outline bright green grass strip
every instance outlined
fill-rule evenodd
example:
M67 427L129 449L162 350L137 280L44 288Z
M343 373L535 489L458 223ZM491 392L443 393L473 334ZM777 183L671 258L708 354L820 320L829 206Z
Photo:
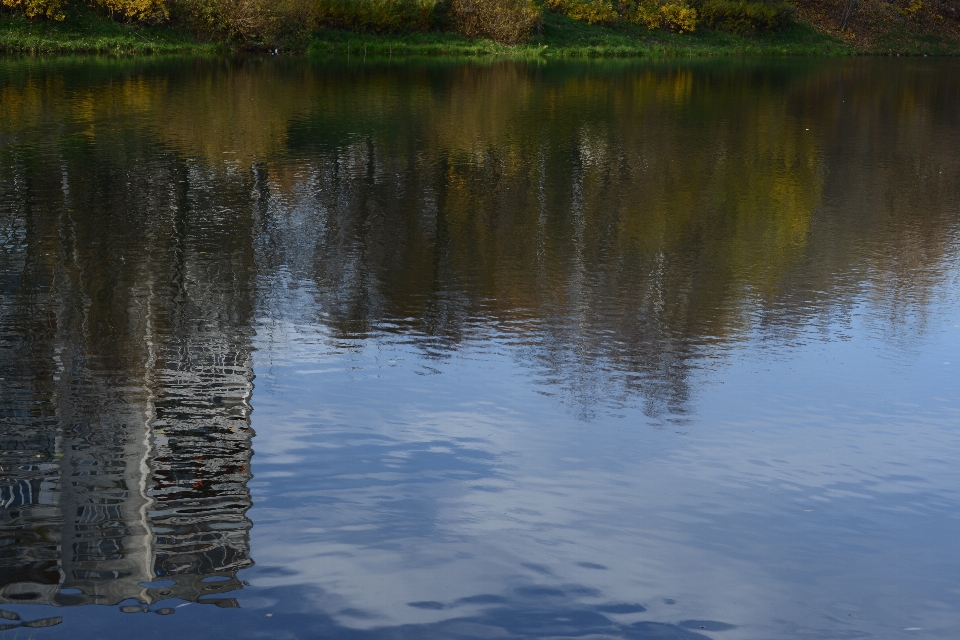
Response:
M187 35L168 27L160 26L155 27L126 25L85 10L73 11L62 23L45 20L30 20L21 15L8 13L0 13L0 53L51 54L91 53L123 55L133 55L167 53L211 53L224 48L216 43L202 43Z
M650 31L639 25L625 24L607 28L575 21L561 15L545 11L542 31L533 36L529 44L505 46L486 40L472 40L448 33L367 34L330 30L318 32L310 43L309 52L315 56L398 56L421 55L490 56L513 58L676 57L735 55L765 56L790 55L840 56L855 53L850 46L834 38L819 33L808 25L795 24L782 33L751 37L704 30L682 35L659 31Z

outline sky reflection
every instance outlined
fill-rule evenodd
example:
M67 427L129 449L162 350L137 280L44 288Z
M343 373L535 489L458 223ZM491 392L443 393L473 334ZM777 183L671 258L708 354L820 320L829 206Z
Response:
M170 60L90 63L21 61L0 63L0 526L0 607L53 637L663 638L952 637L960 624L953 546L958 534L960 292L960 82L954 61L745 61L529 65L519 63L315 65L301 60Z

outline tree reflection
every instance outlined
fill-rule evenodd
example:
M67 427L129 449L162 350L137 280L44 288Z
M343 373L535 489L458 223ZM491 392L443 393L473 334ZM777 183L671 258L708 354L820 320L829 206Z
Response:
M74 603L197 597L237 588L236 571L248 565L251 362L251 326L256 313L280 314L281 287L301 286L314 300L301 317L326 325L337 340L400 336L420 346L426 357L443 357L471 341L495 340L542 375L546 386L588 418L598 402L642 402L655 415L687 411L691 373L753 331L783 337L846 313L865 300L896 330L926 306L956 247L956 209L960 171L956 102L960 74L919 72L907 62L892 72L864 62L621 64L603 66L465 65L348 66L193 60L82 65L3 62L0 90L0 378L0 462L0 601ZM175 583L143 587L161 577Z
M42 135L38 144L13 145L4 149L3 253L4 295L0 299L2 442L3 485L0 491L0 602L90 603L111 604L132 598L148 603L170 598L196 599L237 589L236 571L250 565L247 517L251 429L249 423L253 373L249 347L252 263L249 218L233 217L224 183L203 166L191 165L126 130L78 139ZM202 601L230 607L235 601L208 597ZM204 206L210 192L217 192L218 207Z

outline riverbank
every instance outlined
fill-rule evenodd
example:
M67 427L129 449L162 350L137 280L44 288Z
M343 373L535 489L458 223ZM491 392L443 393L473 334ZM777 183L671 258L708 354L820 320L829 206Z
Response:
M592 57L691 57L729 55L754 55L759 56L790 55L838 56L856 54L855 48L839 39L819 32L811 26L795 22L783 32L751 37L703 29L687 34L677 34L664 31L651 31L640 25L627 24L604 27L579 22L562 15L544 11L542 30L532 35L529 44L501 45L488 40L472 40L450 33L421 33L373 35L329 30L315 35L307 50L313 56L336 55L367 56L426 55L490 56L521 58L539 57L554 58Z
M115 55L186 54L228 52L229 48L221 43L203 42L191 35L168 26L137 25L118 22L91 12L84 11L73 14L62 22L47 20L31 20L19 14L0 13L0 53L40 55L59 54L111 54Z
M30 20L18 14L0 13L0 52L10 54L80 54L89 53L119 55L224 53L278 46L283 53L308 53L312 56L400 56L417 55L524 58L625 57L693 57L730 55L769 56L921 55L960 55L960 39L944 28L928 29L918 22L880 20L868 13L860 21L865 28L839 33L825 18L817 22L818 12L798 11L799 18L782 32L751 36L701 29L685 34L649 30L632 22L607 27L592 25L544 10L542 27L525 44L503 45L484 39L472 39L441 31L394 34L374 34L327 30L276 43L247 43L243 46L203 40L173 27L121 23L89 11L76 13L63 21Z

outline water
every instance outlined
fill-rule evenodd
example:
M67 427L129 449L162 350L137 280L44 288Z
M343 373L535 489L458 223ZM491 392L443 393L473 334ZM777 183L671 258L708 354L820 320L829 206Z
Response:
M960 394L960 63L950 60L743 60L547 64L363 61L248 60L0 60L0 605L11 637L176 638L954 638L960 635Z

